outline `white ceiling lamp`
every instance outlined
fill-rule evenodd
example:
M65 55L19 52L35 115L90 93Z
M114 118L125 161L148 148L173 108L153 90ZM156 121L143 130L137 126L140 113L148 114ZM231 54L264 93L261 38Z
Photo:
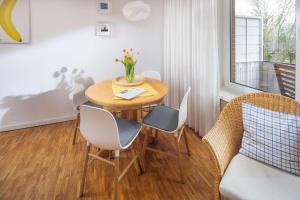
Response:
M151 11L151 6L142 1L133 1L126 4L123 9L123 14L128 20L137 22L138 21L147 20L145 19L149 18Z

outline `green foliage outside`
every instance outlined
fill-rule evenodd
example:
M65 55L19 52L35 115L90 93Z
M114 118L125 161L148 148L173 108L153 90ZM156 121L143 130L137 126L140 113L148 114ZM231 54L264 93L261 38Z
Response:
M255 16L262 17L263 22L264 48L264 61L269 62L278 62L282 63L295 64L296 60L296 30L295 7L295 0L251 0L253 7L251 14Z

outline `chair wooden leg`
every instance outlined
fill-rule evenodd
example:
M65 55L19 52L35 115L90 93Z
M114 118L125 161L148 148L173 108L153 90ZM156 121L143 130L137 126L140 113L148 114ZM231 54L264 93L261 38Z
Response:
M141 169L138 161L138 157L137 157L134 162L134 167L136 171L137 175L141 175ZM131 152L133 159L137 154L135 150L133 145L131 148Z
M87 146L86 153L85 157L84 166L82 177L80 188L79 195L79 197L82 197L83 195L84 188L86 176L88 161L88 159L89 155L88 155L90 151L90 145L88 144Z
M115 187L114 190L114 200L118 200L119 198L119 192L118 194L119 186L119 150L118 150L116 151L115 152L115 164L114 169L115 173L114 171L115 175L114 186Z
M143 172L146 172L146 163L145 165L146 161L146 150L148 143L148 133L146 132L145 131L144 136L145 136L143 144L141 156L142 157L142 161L141 165L142 163L142 168Z
M139 151L135 151L137 154L138 158L137 158L141 171L142 174L144 171L143 156L143 152L142 154L143 149L143 145L139 136L136 140L136 149Z
M108 155L109 153L108 158L110 161L112 157L112 151L110 149Z
M176 148L177 160L180 173L180 183L184 183L184 178L182 166L181 159L181 154L180 149L179 142L177 138L178 137L173 137L175 138Z
M79 125L80 121L80 115L78 112L76 120L76 126L74 132L72 141L72 145L74 145L76 140L76 137Z
M141 107L142 108L138 111L140 111L139 122L142 122L143 120L143 108Z
M185 128L184 131L184 138L187 151L188 156L192 155L190 154L190 150L188 142L187 133Z
M152 144L156 144L157 142L158 135L158 131L156 129L152 129L152 135L153 137Z

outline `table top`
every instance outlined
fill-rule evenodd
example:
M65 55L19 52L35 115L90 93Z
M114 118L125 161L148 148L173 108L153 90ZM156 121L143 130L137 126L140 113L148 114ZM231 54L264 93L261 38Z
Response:
M168 85L158 80L147 78L146 77L145 82L151 85L158 93L159 94L145 97L140 96L135 98L131 100L115 99L112 88L112 80L109 80L94 84L87 89L85 94L87 99L92 102L96 104L101 105L108 109L115 110L123 110L136 108L140 108L141 106L153 104L161 102L168 93L169 89Z

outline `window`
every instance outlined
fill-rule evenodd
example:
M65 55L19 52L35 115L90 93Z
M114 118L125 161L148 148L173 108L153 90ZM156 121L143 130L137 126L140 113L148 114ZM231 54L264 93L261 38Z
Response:
M230 81L237 84L268 92L278 93L295 99L295 91L296 35L296 17L295 8L296 0L231 0L231 64Z

